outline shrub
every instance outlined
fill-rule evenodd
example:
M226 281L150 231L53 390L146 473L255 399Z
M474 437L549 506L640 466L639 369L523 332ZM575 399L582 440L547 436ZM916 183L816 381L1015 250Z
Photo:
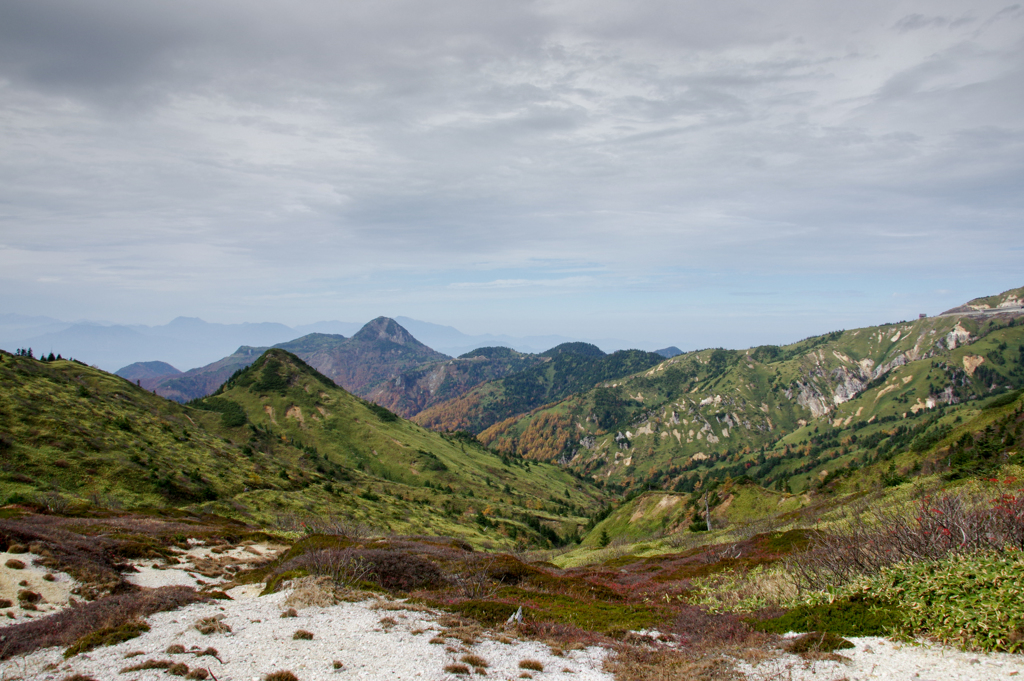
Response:
M842 636L884 636L890 634L900 626L902 619L899 609L886 602L860 594L821 603L800 605L779 617L759 622L749 622L757 630L776 633L817 631Z
M302 570L310 574L327 575L344 584L354 586L362 582L373 582L388 590L406 591L444 584L445 580L440 568L430 560L421 556L391 549L368 549L347 548L315 550L287 561L278 568L279 573Z
M115 630L126 624L146 625L139 622L139 618L161 611L172 610L205 598L189 587L164 587L143 592L135 590L103 598L84 605L68 608L56 614L26 622L4 627L5 642L0 652L0 660L29 653L40 648L75 645L89 634L107 630Z
M7 599L0 599L0 609L5 608L9 608L13 606L13 602L11 600Z
M939 560L903 564L884 569L876 576L862 579L848 586L847 591L854 594L870 594L899 608L904 613L900 627L905 634L913 636L926 634L947 643L978 650L1016 652L1024 651L1024 605L1021 601L1019 585L1024 583L1024 555L1019 552L1000 554L990 552L964 556L952 556Z
M818 532L812 537L809 550L790 563L790 567L803 587L813 590L821 590L842 585L859 576L877 574L882 568L906 561L924 561L940 559L948 555L968 555L986 551L1000 552L1009 547L1024 549L1024 496L1005 494L991 501L960 494L948 494L937 498L924 497L910 510L885 508L875 512L872 518L856 517L844 531Z

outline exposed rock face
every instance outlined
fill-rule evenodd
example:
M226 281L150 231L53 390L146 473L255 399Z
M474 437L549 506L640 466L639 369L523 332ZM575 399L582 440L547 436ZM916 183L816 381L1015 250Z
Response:
M845 367L839 367L831 373L833 378L837 383L833 395L833 404L838 405L850 400L863 390L867 383L859 377L855 375Z
M958 345L962 345L970 341L971 333L958 322L950 332L946 336L945 340L947 349L954 350Z
M966 372L971 376L973 376L978 367L985 362L985 357L974 355L965 355L963 358L963 364Z

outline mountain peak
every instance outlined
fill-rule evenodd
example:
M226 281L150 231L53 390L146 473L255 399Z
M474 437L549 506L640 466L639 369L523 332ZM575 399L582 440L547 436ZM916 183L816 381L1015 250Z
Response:
M383 340L405 346L423 346L408 331L394 320L383 316L370 321L352 337L352 340L365 341L374 341Z

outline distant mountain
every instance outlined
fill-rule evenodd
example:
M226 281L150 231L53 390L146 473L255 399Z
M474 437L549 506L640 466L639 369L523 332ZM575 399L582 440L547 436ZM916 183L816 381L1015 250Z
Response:
M403 372L380 383L365 395L366 398L405 417L410 417L429 407L457 397L480 383L501 378L522 371L545 361L544 357L518 352L507 347L481 348L469 352L458 358L435 362Z
M368 323L349 339L339 335L313 334L275 346L296 354L324 375L351 392L361 395L369 393L376 385L402 372L425 364L451 359L420 342L394 320L384 317L378 317Z
M422 342L437 350L453 356L458 356L482 347L508 347L523 353L538 354L549 348L569 342L585 341L604 347L610 351L630 347L630 343L619 339L598 339L588 340L557 335L517 336L489 334L473 335L462 333L453 327L440 325L400 316L394 319Z
M294 328L275 323L216 324L189 317L179 317L164 325L153 326L105 324L90 322L65 323L46 317L33 317L0 314L0 346L11 351L19 347L32 347L36 353L52 351L110 371L136 363L159 360L180 367L204 367L230 354L239 346L268 347L312 332L335 333L344 330L352 334L360 326L345 322L329 321Z
M231 375L255 362L268 348L241 346L232 354L213 363L153 382L150 388L163 397L182 403L209 395L218 389ZM144 381L142 387L147 387Z
M594 345L574 342L562 344L540 354L544 363L500 379L482 383L466 393L451 400L429 407L412 418L415 423L437 430L466 430L477 434L495 424L593 387L598 382L621 378L656 365L665 359L658 354L637 350L622 350L608 355Z
M678 348L674 346L669 346L669 347L653 351L666 358L674 357L678 355L683 354L683 351Z
M147 389L151 389L162 381L179 375L183 373L171 365L161 361L152 361L150 362L137 362L120 369L114 374L132 382L135 382Z

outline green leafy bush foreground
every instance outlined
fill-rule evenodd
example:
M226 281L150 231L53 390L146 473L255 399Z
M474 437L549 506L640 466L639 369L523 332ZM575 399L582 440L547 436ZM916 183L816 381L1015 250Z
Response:
M1024 552L1015 550L1001 553L981 552L968 555L953 555L934 561L911 562L884 568L877 575L855 579L840 592L841 600L832 599L832 603L870 598L879 610L888 606L901 613L894 631L910 636L924 635L947 643L975 650L1017 652L1024 651L1024 602L1021 598L1020 585L1024 583ZM827 605L830 597L822 595L812 606Z

